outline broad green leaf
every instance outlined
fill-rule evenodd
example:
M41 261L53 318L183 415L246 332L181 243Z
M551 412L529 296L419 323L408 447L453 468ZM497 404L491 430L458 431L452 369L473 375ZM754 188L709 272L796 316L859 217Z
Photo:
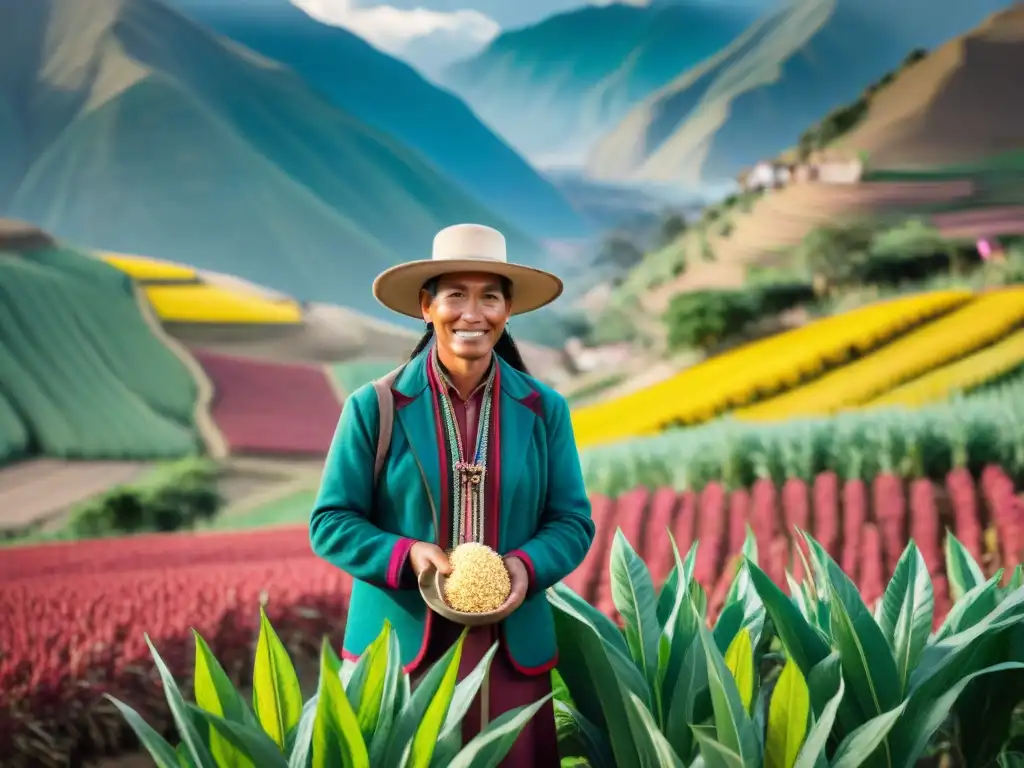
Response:
M881 745L888 756L884 765L893 765L887 737L909 702L903 701L894 709L873 717L846 737L840 744L831 764L831 768L860 768Z
M749 631L741 628L727 648L724 658L725 664L734 679L740 699L745 712L750 713L754 694L755 673L753 662L753 649Z
M139 739L140 744L144 747L154 761L157 768L179 768L178 756L175 749L132 708L109 694L104 694L105 698L111 701L120 712Z
M725 745L715 738L714 728L694 725L692 729L694 736L700 747L700 755L698 759L708 768L748 768L742 755Z
M370 761L373 766L381 764L391 736L391 731L397 717L404 707L408 697L409 678L403 671L400 647L397 633L393 630L388 633L388 644L385 674L381 699L382 704L372 740L369 746Z
M624 620L626 640L631 656L654 691L656 700L660 699L660 692L657 688L659 638L661 634L661 627L657 619L654 586L645 563L636 553L620 529L617 529L613 540L611 556L611 588L613 603Z
M604 640L625 655L629 656L629 649L622 631L611 619L588 602L563 583L559 582L547 592L550 603L571 606L579 617L590 625Z
M209 647L200 635L193 629L195 645L194 682L194 695L196 703L201 709L230 721L242 723L248 727L258 727L254 718ZM254 768L253 763L245 754L211 723L209 727L210 750L219 765L225 768Z
M971 588L954 604L934 636L933 642L941 641L976 624L993 611L999 602L999 582L1002 577L1003 569L999 569L991 578Z
M658 655L658 672L657 685L660 691L659 711L655 712L656 719L664 726L670 710L675 689L675 682L685 655L697 634L697 628L701 622L690 596L688 587L692 576L693 563L692 558L696 551L696 543L691 549L686 562L682 561L673 538L672 543L676 562L674 572L683 573L687 588L674 592L674 601L659 638ZM686 732L689 739L689 728Z
M462 737L461 726L464 718L490 670L490 666L499 646L496 641L488 650L472 671L460 682L456 684L449 708L430 765L442 768L458 753L462 746Z
M199 768L213 768L216 763L195 723L193 717L172 675L147 634L144 637L152 655L164 688L165 695L176 727L188 754Z
M765 768L793 768L807 732L810 710L809 689L796 663L789 659L783 668L770 699L765 742Z
M889 646L880 628L866 607L856 587L830 558L827 562L828 570L833 639L840 654L843 671L851 694L868 717L875 717L893 709L902 698L898 680L896 664Z
M260 628L254 662L253 681L253 707L259 723L270 737L284 750L288 732L297 725L302 712L302 698L298 678L288 653L270 623L262 606L260 610Z
M733 603L722 610L713 628L712 633L720 652L724 654L727 649L743 625L744 615L744 606L739 603Z
M830 649L815 629L804 618L796 606L771 580L758 566L748 562L748 568L752 582L773 622L777 634L787 653L797 664L805 676L810 674L811 668L829 655Z
M905 549L899 560L881 601L879 625L892 651L895 660L901 696L907 691L910 675L927 642L931 631L934 607L934 600L931 580L923 557L912 540Z
M758 564L758 555L755 537L751 527L747 525L745 538L741 553L741 558L738 564L736 575L731 585L725 601L725 606L737 602L745 602L751 595L756 593L752 586L745 564L747 561Z
M681 557L677 544L671 531L666 531L673 549L675 564L669 573L658 594L657 613L659 623L663 626L668 624L673 611L677 607L679 594L686 595L692 580L698 543L694 542L691 546L685 558Z
M816 768L825 758L825 751L829 737L833 729L836 719L845 691L845 684L840 676L836 692L823 707L821 713L808 732L793 768Z
M452 676L449 672L454 665L454 677L456 677L463 647L468 628L460 634L459 639L445 653L420 679L407 704L399 714L392 729L384 758L381 762L382 768L407 768L411 759L415 741L419 736L418 731L429 710L436 713L436 708L431 710L435 698L442 689L448 689L447 698L442 698L444 709L439 718L438 724L442 723L451 699L454 683L449 689L446 684ZM418 746L422 750L424 745L421 740ZM426 764L430 764L428 755Z
M290 735L288 751L288 768L307 768L312 754L312 741L313 731L319 700L318 694L314 694L304 705L298 726Z
M199 768L194 760L189 753L187 745L183 743L179 743L176 748L175 751L178 763L177 763L180 768Z
M693 749L693 733L690 726L697 721L695 711L698 695L707 694L708 685L706 656L701 638L695 634L683 656L683 660L674 679L674 686L670 700L671 704L662 730L676 753L683 759L689 759ZM671 677L667 683L672 683Z
M579 751L592 768L615 768L611 748L606 737L597 728L572 706L556 699L554 705L556 716L556 720L569 721L573 726L572 742L579 747ZM559 737L560 748L570 746L560 730Z
M621 682L617 671L619 667L612 664L611 656L618 652L602 641L599 634L568 607L555 606L554 616L559 653L559 671L572 693L579 712L600 731L606 734L613 754L613 764L618 768L641 768L637 755L625 708L624 699L629 688ZM631 662L626 658L626 663L636 672Z
M349 701L356 712L361 732L365 743L371 744L383 711L391 703L383 701L388 665L388 654L392 629L389 622L385 620L383 628L375 640L365 649L345 688Z
M758 740L749 717L745 709L735 682L727 668L724 660L709 631L702 627L701 636L706 657L709 685L714 715L714 722L717 740L727 749L738 754L744 762L760 757Z
M983 583L985 579L981 568L961 542L952 533L947 531L945 547L946 572L951 596L954 602L959 601L963 595L979 584Z
M260 768L287 768L287 762L275 742L267 736L258 725L250 725L228 720L194 705L189 706L195 713L221 736L237 755L245 759L247 764L256 765ZM218 768L223 764L217 762Z
M368 751L360 730L356 714L345 692L341 681L339 660L325 637L322 643L317 709L313 727L312 750L312 768L370 768Z
M914 766L927 747L931 738L941 725L958 698L970 682L981 676L993 673L1024 669L1024 662L1005 662L992 665L963 676L945 690L934 694L927 690L922 690L903 703L907 710L906 715L896 736L893 740L894 765L909 768Z
M642 765L663 768L684 768L684 765L656 724L651 714L642 701L632 693L625 707L635 741L637 751Z
M550 693L535 703L517 708L504 713L495 719L465 746L447 768L498 768L527 724L546 703L551 697Z
M433 754L450 708L458 679L458 675L464 643L459 642L436 691L427 706L413 738L408 760L406 764L409 768L429 768Z

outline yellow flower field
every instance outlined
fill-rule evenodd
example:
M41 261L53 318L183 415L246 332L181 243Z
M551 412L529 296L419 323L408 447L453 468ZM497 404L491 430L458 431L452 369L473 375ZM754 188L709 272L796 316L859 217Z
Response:
M298 304L292 301L273 301L250 294L231 291L205 284L187 285L153 285L145 287L146 293L160 319L165 322L223 324L289 324L302 322L302 312Z
M145 257L105 252L99 254L105 262L125 273L139 282L154 281L176 281L187 282L196 280L197 276L196 270L187 266Z
M995 344L980 351L934 370L867 402L864 406L882 406L899 405L915 407L947 399L958 391L966 391L1024 365L1024 330L1018 330Z
M665 381L614 400L596 403L574 411L572 417L577 442L582 447L656 433L672 423L694 424L708 420L727 410L748 404L793 387L847 360L851 354L863 354L917 324L966 304L975 296L969 290L951 290L926 293L875 303L844 314L823 319L797 329L746 345L698 364Z
M890 390L943 364L992 344L1024 324L1024 287L1014 287L985 293L961 308L849 364L828 373L803 386L734 413L737 418L752 420L781 420L797 416L822 415L862 405Z

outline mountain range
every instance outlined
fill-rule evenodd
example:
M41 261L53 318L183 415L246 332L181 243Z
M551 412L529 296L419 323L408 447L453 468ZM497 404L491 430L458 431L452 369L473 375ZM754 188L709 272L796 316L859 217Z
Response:
M432 236L443 226L469 220L496 226L506 233L511 254L524 262L542 266L548 256L535 237L486 206L419 152L334 104L284 66L210 32L156 0L37 0L0 5L0 206L0 211L92 248L139 253L233 274L303 299L341 304L379 316L383 312L368 291L373 277L386 266L428 253Z
M632 107L694 65L723 48L756 19L758 11L749 4L710 3L699 0L655 0L649 4L616 4L587 6L553 16L531 26L504 32L477 56L450 66L439 76L442 83L457 91L490 126L528 157L543 164L570 164L582 161L589 147L624 117Z
M896 68L912 49L931 49L981 23L987 15L1011 5L1010 0L906 0L897 4L883 0L799 0L763 16L726 47L649 96L595 147L587 163L587 173L598 179L697 182L734 177L738 172L795 144L802 132L829 112L856 99L865 88Z
M543 176L477 118L460 98L426 80L411 66L380 51L350 31L317 21L286 0L263 0L255 5L191 0L170 0L171 4L197 23L291 69L314 89L363 122L392 136L424 156L466 191L522 229L541 238L576 238L590 235L592 227Z

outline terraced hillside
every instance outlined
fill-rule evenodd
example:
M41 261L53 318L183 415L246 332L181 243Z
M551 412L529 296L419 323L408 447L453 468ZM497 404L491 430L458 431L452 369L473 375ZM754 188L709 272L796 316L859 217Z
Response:
M75 459L139 460L175 457L196 451L200 444L193 422L197 386L182 363L154 334L141 313L132 284L116 270L69 248L57 245L41 249L0 252L0 436L0 463L33 456Z
M1024 325L1024 286L977 294L964 290L929 292L876 303L749 344L692 366L666 381L613 400L595 403L572 413L578 443L584 447L657 433L673 425L696 425L727 413L749 420L781 420L891 402L926 403L944 399L957 390L968 390L1024 364L1024 347L1019 336Z
M299 455L326 456L341 410L341 403L324 368L320 366L269 362L196 350L195 356L213 382L217 395L212 406L212 416L233 455L294 456Z

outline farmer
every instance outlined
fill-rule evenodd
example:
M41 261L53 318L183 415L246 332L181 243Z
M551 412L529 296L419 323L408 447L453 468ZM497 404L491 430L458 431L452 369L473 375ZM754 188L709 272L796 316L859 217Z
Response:
M586 555L595 533L566 400L530 375L508 330L510 316L538 309L560 296L563 284L553 274L508 262L503 234L486 226L463 224L441 230L434 239L432 259L409 262L384 271L374 282L374 295L386 308L425 321L426 331L391 388L395 409L392 440L374 491L374 471L380 410L373 386L363 386L347 400L329 452L310 524L311 545L316 554L354 577L342 655L352 662L379 635L386 619L397 632L403 663L415 681L456 641L462 629L428 609L417 588L417 576L430 565L447 574L450 570L445 551L469 540L486 544L504 556L512 588L505 607L515 610L500 624L472 628L465 642L458 679L468 674L497 639L501 646L478 697L463 722L463 740L467 743L486 723L510 709L535 702L551 692L550 673L558 659L552 611L544 591L572 572ZM502 765L518 768L559 766L553 708L549 701L530 723Z

